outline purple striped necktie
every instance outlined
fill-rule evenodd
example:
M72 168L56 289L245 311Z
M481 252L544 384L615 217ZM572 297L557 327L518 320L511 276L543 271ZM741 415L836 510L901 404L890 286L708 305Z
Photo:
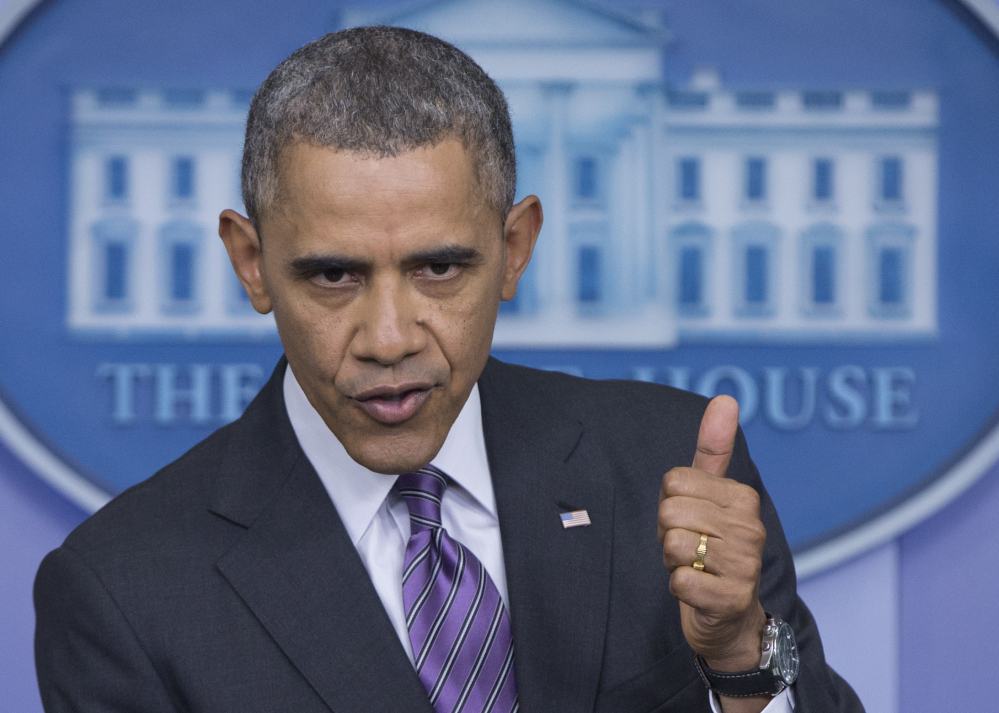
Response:
M519 708L513 665L513 643L508 615L499 592L483 566L473 554L444 530L441 520L441 501L448 483L444 474L432 465L418 471L401 475L394 486L406 503L410 514L411 536L407 546L403 575L403 596L408 628L418 674L437 713L511 713Z

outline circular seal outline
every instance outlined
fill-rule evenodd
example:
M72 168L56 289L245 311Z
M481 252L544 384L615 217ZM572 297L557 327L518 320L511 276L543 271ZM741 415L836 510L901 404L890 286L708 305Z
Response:
M995 417L972 444L948 466L930 475L893 503L805 547L793 556L799 578L810 577L844 562L893 539L926 519L956 499L999 461L999 418ZM0 393L0 441L41 479L87 513L94 513L114 496L72 467L31 431L4 401ZM43 0L6 0L0 7L0 48L29 16L43 4ZM966 21L974 22L999 42L999 5L993 0L953 0L969 17Z

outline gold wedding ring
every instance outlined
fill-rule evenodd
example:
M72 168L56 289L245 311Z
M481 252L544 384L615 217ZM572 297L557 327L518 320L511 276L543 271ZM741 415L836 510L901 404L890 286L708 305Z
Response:
M697 557L692 566L696 571L705 571L704 559L707 551L707 546L708 536L705 534L701 534L700 538L700 542L696 550Z

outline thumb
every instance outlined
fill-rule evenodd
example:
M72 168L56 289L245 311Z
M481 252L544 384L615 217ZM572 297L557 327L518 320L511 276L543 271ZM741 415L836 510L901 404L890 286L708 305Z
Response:
M718 395L710 401L701 421L693 467L724 478L733 452L738 425L739 407L736 399L726 395Z

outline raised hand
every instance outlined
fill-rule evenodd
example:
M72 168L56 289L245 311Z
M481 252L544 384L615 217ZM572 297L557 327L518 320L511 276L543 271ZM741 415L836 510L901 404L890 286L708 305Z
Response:
M709 403L700 426L695 457L692 466L671 469L663 478L658 515L658 536L663 549L664 562L671 574L670 591L680 604L682 626L686 640L693 650L704 656L710 668L722 671L740 671L754 669L759 665L761 640L766 618L758 596L766 531L759 517L760 501L757 490L725 477L732 454L738 425L738 403L730 396L718 396ZM703 571L693 568L702 534L708 535Z

